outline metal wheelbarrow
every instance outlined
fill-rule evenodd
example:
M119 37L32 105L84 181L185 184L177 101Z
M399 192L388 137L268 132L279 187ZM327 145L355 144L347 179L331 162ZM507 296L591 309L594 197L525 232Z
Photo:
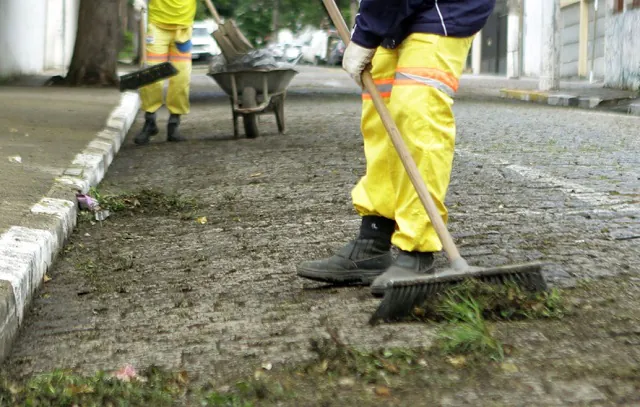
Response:
M287 88L298 71L290 68L261 68L255 69L212 73L208 74L223 90L230 97L233 119L234 137L238 138L238 130L237 117L242 116L247 139L259 137L258 115L274 113L276 118L279 134L285 133L284 102Z

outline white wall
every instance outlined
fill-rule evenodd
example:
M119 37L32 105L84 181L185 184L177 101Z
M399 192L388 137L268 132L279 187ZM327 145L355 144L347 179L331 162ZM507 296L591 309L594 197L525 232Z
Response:
M561 77L573 77L578 76L579 60L580 15L580 3L575 3L562 9L562 14L563 26L562 30L561 73Z
M579 73L579 47L580 25L580 3L576 3L562 9L563 19L564 25L562 33L563 42L562 53L562 64L561 73L563 77L576 77ZM601 79L604 75L604 38L606 22L606 6L605 1L600 0L598 6L595 40L594 76ZM588 45L587 47L588 73L591 69L594 34L594 19L596 15L593 2L588 2L589 21L588 26Z
M76 35L79 0L0 0L0 49L2 53L0 60L0 77L4 76L38 74L47 69L66 69L71 59Z
M46 8L43 0L1 0L0 5L0 49L2 53L0 60L0 76L7 76L25 74L36 74L42 71L44 62L45 36L45 18Z
M605 42L605 56L604 60L605 70L605 85L620 88L627 88L635 90L640 90L640 9L636 9L608 16L607 20Z
M523 76L537 77L540 75L541 61L542 33L541 27L542 21L542 8L539 0L524 0L523 46Z
M608 23L607 18L607 12L608 6L607 2L600 0L598 6L597 17L597 21L595 24L595 59L593 59L594 73L594 77L601 79L604 77L605 37L606 27ZM593 49L594 27L594 18L596 14L593 3L589 3L589 10L588 49L588 55L587 72L591 72Z
M47 0L46 32L45 49L44 69L67 69L72 57L75 42L77 27L77 18L79 6L79 0Z

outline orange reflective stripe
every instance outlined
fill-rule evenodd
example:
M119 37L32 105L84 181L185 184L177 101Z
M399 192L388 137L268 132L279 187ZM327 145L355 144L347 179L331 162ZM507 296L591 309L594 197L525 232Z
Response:
M377 85L393 84L395 79L393 78L385 78L383 79L374 79L374 83Z
M362 95L362 99L365 100L372 100L372 98L371 94L367 93L363 93ZM389 98L391 97L391 93L390 91L388 92L380 92L381 97L384 98Z
M171 52L170 55L170 60L173 61L192 61L191 52L184 53L178 52Z
M395 78L383 78L381 79L374 79L374 82L378 91L383 98L390 98ZM371 94L365 90L362 95L363 100L372 100Z
M399 67L395 70L399 73L404 73L438 81L451 88L455 93L458 89L459 85L459 81L453 74L434 68L419 68ZM394 84L403 85L409 84L410 80L401 79L403 80L396 80Z
M147 53L147 60L155 62L164 62L168 61L168 54L164 53L149 53L151 52Z

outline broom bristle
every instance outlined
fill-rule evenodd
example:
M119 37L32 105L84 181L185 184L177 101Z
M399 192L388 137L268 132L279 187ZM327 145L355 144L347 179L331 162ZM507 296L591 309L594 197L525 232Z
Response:
M548 288L541 270L542 265L538 262L512 266L505 266L494 268L476 268L463 272L451 270L431 275L425 275L412 279L405 279L392 282L391 286L387 288L383 299L369 321L370 325L380 321L391 322L399 320L411 315L415 307L421 305L429 298L446 289L467 279L472 278L494 285L501 285L509 282L514 283L523 289L530 292L546 291Z
M160 64L151 66L144 69L123 75L120 78L120 91L137 89L141 87L155 82L164 79L174 76L178 73L177 69L169 62L165 62Z

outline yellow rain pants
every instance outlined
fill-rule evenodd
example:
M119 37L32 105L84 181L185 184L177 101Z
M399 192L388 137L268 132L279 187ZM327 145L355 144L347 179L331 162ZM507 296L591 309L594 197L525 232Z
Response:
M454 94L458 88L458 81L464 67L473 37L463 38L446 37L430 34L416 33L411 35L396 49L378 48L372 62L372 75L379 91L383 97L443 218L447 222L447 210L444 204L452 168L456 129L452 108ZM395 150L369 95L365 92L363 96L363 106L361 128L364 139L364 148L366 159L366 173L352 191L353 205L361 216L371 215L382 216L396 221L396 230L392 237L392 244L404 251L436 252L442 249L440 241Z
M189 113L190 109L189 96L192 67L191 50L192 25L185 26L157 23L153 21L150 14L150 21L147 28L147 60L149 65L153 65L168 61L172 63L179 73L169 79L168 89L166 99L166 105L170 113L181 115ZM142 109L147 112L155 112L163 105L163 95L164 81L158 81L140 89Z

